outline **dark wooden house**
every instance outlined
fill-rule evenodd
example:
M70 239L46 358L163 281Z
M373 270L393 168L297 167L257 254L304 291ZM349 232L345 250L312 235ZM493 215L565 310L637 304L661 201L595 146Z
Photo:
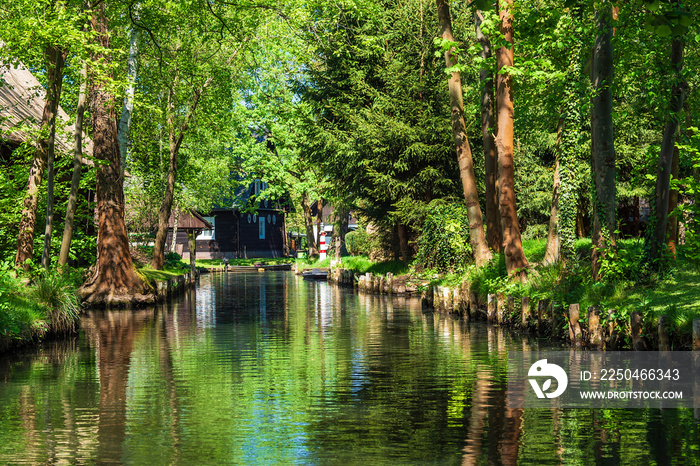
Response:
M233 200L226 206L215 206L210 212L202 214L202 218L212 225L212 229L202 231L196 238L196 257L200 259L244 258L267 258L284 257L289 254L286 242L285 215L287 208L284 202L268 200L263 194L267 184L257 180L244 189L240 189ZM178 229L174 251L186 258L190 257L186 233ZM172 217L166 246L171 249L172 235L175 225Z

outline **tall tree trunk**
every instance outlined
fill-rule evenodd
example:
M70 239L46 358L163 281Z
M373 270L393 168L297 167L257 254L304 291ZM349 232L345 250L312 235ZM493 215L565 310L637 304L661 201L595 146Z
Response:
M194 283L196 276L196 241L195 239L199 231L187 230L188 245L189 251L189 261L190 263L189 280L190 283Z
M107 85L108 77L95 76L91 77L90 103L93 131L93 154L98 163L96 176L98 228L97 251L97 261L94 272L81 289L81 294L88 303L108 305L141 300L146 301L153 297L142 296L148 289L135 272L129 250L128 237L124 219L124 206L123 179L117 134L117 120L113 96L109 93ZM109 34L104 2L95 6L92 21L92 25L99 46L103 49L109 49ZM99 50L92 58L94 62L100 62L108 58Z
M562 149L562 135L564 123L564 118L562 117L559 122L557 130L556 152L555 165L553 179L553 189L547 240L545 252L543 260L543 264L550 265L559 261L560 253L559 218L560 204L560 156Z
M302 193L302 205L308 250L308 258L317 257L319 253L317 244L315 240L314 230L313 225L314 221L311 209L311 204L309 196L307 192Z
M463 113L463 101L461 79L459 72L453 71L448 81L450 99L452 127L464 196L469 219L470 240L477 266L482 266L492 258L483 229L483 219L478 197L476 178L474 173L471 149L467 137ZM448 0L436 0L441 38L447 41L454 42L451 24L451 18ZM451 48L444 52L446 67L450 68L457 64L457 59L453 56Z
M512 5L512 0L506 0L501 4L505 7L499 8L500 26L500 31L506 41L512 45L510 47L502 46L497 50L497 65L499 71L497 75L497 123L498 131L496 141L498 153L499 202L506 268L509 275L513 275L515 279L524 281L526 277L525 269L528 264L522 246L520 231L517 216L517 211L514 186L514 160L513 137L514 115L512 77L504 68L513 66L514 52L512 47L514 34L510 9Z
M162 270L164 263L164 250L168 231L170 214L171 215L177 176L177 160L182 143L200 99L203 90L209 82L209 81L196 92L189 110L182 125L179 130L175 128L176 117L174 103L174 96L170 95L168 106L169 154L169 159L168 170L166 180L166 187L159 211L157 232L154 244L153 257L150 265L153 269Z
M485 65L480 71L481 93L481 124L483 145L485 160L485 207L488 247L499 253L502 249L502 237L498 198L497 160L498 156L493 134L496 128L494 89L494 79L492 71ZM483 15L482 11L477 11L475 20L476 28L476 37L481 45L481 58L487 60L492 57L492 50L489 38L483 34L480 27L483 20Z
M130 45L127 66L127 76L128 86L126 90L121 117L119 124L119 140L120 152L122 160L122 171L126 164L128 148L128 142L130 125L133 111L133 106L135 91L135 84L137 72L138 36L138 28L132 27L130 35Z
M615 159L612 113L613 52L612 45L612 5L606 1L595 12L597 35L594 42L592 54L591 79L593 94L591 101L591 130L592 164L596 199L593 199L593 221L592 276L595 281L600 279L600 261L607 248L615 248L616 211ZM666 209L668 202L666 198Z
M403 222L399 222L397 226L397 231L399 243L400 259L407 265L411 258L410 250L408 242L408 230L407 226Z
M554 196L558 205L556 210L557 246L556 259L566 264L573 263L576 257L575 244L577 233L577 227L582 227L580 182L577 170L581 142L583 138L581 130L582 122L581 105L582 97L585 93L582 82L581 67L581 46L578 42L572 51L572 57L564 86L563 107L557 139L557 165L555 171L555 186L559 181ZM545 263L554 258L547 253ZM548 238L548 250L551 245ZM554 215L554 203L552 212Z
M335 254L336 259L339 259L344 256L348 255L345 241L345 237L348 231L348 224L349 210L344 207L336 207L334 210L334 229L333 233Z
M59 266L62 267L66 265L68 261L69 252L73 234L73 227L82 168L82 152L83 122L86 99L87 73L87 64L84 63L80 73L81 81L76 112L76 117L74 137L74 156L73 171L70 192L66 212L62 242L59 257Z
M47 162L49 142L51 138L51 134L55 134L55 121L60 94L60 84L56 90L56 80L62 77L62 72L64 57L63 52L54 46L46 46L44 50L47 66L47 75L48 85L41 123L41 135L36 143L29 175L26 194L23 203L19 226L18 245L15 261L15 265L28 271L30 267L26 260L33 258L33 251L34 231L36 219L39 192ZM55 94L57 89L59 94Z
M56 123L56 116L61 94L63 78L63 69L67 55L67 51L55 46L47 60L53 60L47 65L53 68L53 79L48 83L49 89L47 95L50 94L53 101L53 106L52 117L50 121L50 132L47 147L47 201L46 216L44 240L41 263L45 269L49 269L51 258L51 239L53 226L54 204L54 179L55 173L54 169L55 151Z
M658 162L656 189L656 222L654 232L654 239L651 245L651 259L658 259L661 255L661 249L666 243L670 195L670 182L676 132L679 124L677 115L682 111L683 107L685 85L682 76L684 45L680 38L673 38L671 52L671 63L674 79L668 115L664 130L661 149Z
M171 214L177 175L177 157L179 150L175 145L173 122L169 120L170 132L170 145L168 171L167 172L165 192L160 206L158 218L158 224L154 246L153 257L150 265L153 269L160 270L164 267L164 250L169 224L169 219ZM174 118L174 113L171 113L171 118Z
M282 212L280 216L281 225L283 241L283 256L287 258L290 254L289 243L289 239L287 229L287 217L286 212Z
M175 214L173 231L172 234L171 241L170 252L176 252L177 237L178 231L179 216L180 214L179 210L176 210Z
M679 224L679 220L676 214L672 215L669 215L668 224L668 240L667 247L675 259L676 256L676 248L678 240ZM679 175L679 151L678 147L674 147L671 171L671 175L673 179L678 179ZM670 189L669 208L669 213L674 211L678 205L678 189Z

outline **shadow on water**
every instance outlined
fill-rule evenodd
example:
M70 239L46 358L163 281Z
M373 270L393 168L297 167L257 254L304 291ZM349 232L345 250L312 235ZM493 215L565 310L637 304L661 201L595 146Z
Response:
M423 311L418 300L358 294L320 282L306 282L288 273L242 274L228 273L203 277L198 287L173 302L144 310L95 312L84 315L80 339L48 343L34 353L13 359L0 359L0 463L50 463L257 464L261 463L476 464L699 464L700 429L691 412L680 410L564 410L508 409L506 402L508 352L542 349L538 341L497 328Z

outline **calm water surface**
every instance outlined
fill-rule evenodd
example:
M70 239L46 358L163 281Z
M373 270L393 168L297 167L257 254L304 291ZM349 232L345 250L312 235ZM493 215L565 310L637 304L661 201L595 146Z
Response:
M508 351L539 349L538 342L509 332L422 311L418 300L361 295L323 283L306 282L288 272L202 276L200 286L172 304L136 311L95 312L84 317L79 339L46 344L39 350L21 357L0 358L0 463L98 464L291 464L700 464L700 427L689 410L507 410L505 379Z

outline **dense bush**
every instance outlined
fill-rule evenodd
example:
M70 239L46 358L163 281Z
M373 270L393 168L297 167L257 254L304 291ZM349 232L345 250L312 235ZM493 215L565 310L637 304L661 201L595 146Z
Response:
M164 260L164 267L169 269L178 268L188 268L181 262L182 256L175 252L170 252L165 255Z
M432 206L425 220L422 233L419 239L419 248L415 263L418 267L434 269L441 272L451 272L463 270L472 259L472 251L469 239L469 225L466 207L460 203L440 204Z
M376 241L367 232L365 227L360 226L358 229L347 233L345 237L346 247L350 255L355 256L364 255L368 257L376 246Z

